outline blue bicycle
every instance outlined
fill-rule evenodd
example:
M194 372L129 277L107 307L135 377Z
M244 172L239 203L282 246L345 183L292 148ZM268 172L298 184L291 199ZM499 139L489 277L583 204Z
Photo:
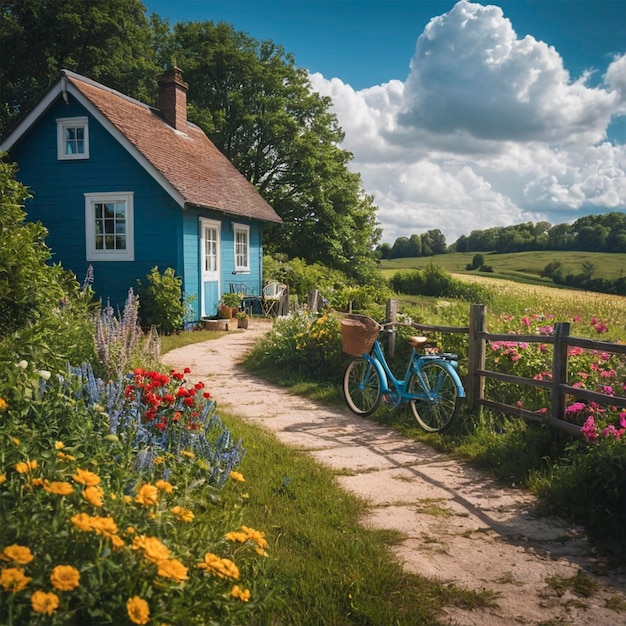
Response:
M410 324L395 322L381 325L366 316L353 315L342 321L342 339L344 352L356 357L346 367L343 379L343 391L346 402L351 411L360 416L367 416L376 411L382 400L396 408L409 404L413 416L420 427L429 432L441 432L449 428L459 410L466 392L458 373L458 356L451 353L421 354L417 352L428 344L428 337L415 336L408 339L412 349L404 379L396 378L388 365L379 339L380 333L394 326L410 326Z

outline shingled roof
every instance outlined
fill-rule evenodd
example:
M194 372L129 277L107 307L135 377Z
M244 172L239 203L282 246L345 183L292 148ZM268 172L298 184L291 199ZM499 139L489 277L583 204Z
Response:
M60 81L50 90L56 97L60 93L73 95L111 132L182 207L189 205L216 210L229 215L279 223L281 219L255 188L214 145L200 128L186 120L186 85L180 79L180 74L171 74L177 81L178 88L183 87L184 93L182 100L170 101L171 111L160 111L85 77L63 69ZM160 83L174 82L164 74Z

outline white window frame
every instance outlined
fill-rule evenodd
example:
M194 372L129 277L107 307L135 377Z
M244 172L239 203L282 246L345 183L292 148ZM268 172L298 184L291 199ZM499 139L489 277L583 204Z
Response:
M87 117L72 117L70 118L60 118L56 120L57 126L57 155L59 160L68 160L89 159L89 126ZM65 133L68 128L83 129L83 143L84 151L81 153L71 153L67 152L67 146L65 138Z
M233 244L234 260L235 272L240 273L245 273L250 271L250 226L248 225L233 223L233 229L234 233L233 236L234 240ZM241 244L237 240L239 234L245 234L245 251L241 252L239 248Z
M134 197L133 192L115 192L113 193L85 193L85 222L86 244L86 261L134 261ZM125 203L126 215L125 223L126 249L122 250L101 250L96 248L96 228L95 205L99 203Z

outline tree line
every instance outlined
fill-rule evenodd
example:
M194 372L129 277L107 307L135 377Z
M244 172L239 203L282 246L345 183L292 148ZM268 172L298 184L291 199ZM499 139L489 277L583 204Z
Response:
M383 243L376 248L379 258L387 259L426 256L456 252L484 252L507 253L550 250L619 253L626 253L626 212L610 212L605 214L585 215L571 224L564 224L553 225L545 221L534 223L530 222L504 227L494 227L482 230L474 230L468 235L463 235L451 246L446 245L445 238L439 230L429 231L425 234L398 237L392 245Z
M156 104L157 79L165 66L179 66L188 85L188 119L199 126L280 215L284 223L266 227L264 243L266 252L323 264L359 282L374 281L377 270L375 247L381 238L372 197L363 191L360 175L347 169L353 155L339 147L345 136L330 108L331 100L313 91L306 70L297 67L294 57L272 41L259 41L225 23L209 21L171 24L154 13L147 17L145 6L138 0L3 0L0 7L0 133L1 137L34 106L64 68L86 76L148 104Z

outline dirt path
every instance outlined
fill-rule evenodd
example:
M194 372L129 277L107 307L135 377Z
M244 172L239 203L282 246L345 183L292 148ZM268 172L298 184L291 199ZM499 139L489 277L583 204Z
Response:
M567 625L626 626L626 576L602 571L603 563L594 556L581 531L557 519L533 516L533 497L520 490L502 487L480 472L380 426L351 414L348 409L328 409L246 375L236 364L258 337L271 328L270 321L254 318L248 330L231 332L219 339L193 345L167 353L163 360L176 369L191 368L190 380L204 380L220 407L273 431L282 442L307 452L320 462L341 472L336 481L344 488L366 498L371 504L365 525L400 530L406 539L394 549L407 569L440 581L449 581L469 589L494 591L499 596L492 608L470 611L449 609L443 619L454 626ZM549 584L549 579L569 579L581 571L600 580L601 589L587 598Z

